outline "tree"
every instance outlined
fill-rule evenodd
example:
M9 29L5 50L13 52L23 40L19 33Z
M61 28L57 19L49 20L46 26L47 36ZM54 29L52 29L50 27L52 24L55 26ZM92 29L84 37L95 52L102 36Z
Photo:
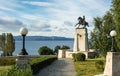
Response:
M111 47L111 41L112 41L110 37L108 39L109 34L111 30L116 30L117 34L115 41L115 45L114 43L115 49L116 51L120 51L120 0L112 0L112 6L110 10L102 17L104 18L100 18L102 19L102 24L101 21L99 18L96 17L94 20L94 27L95 25L93 32L91 32L91 39L92 45L96 50L99 49L102 53L103 54L105 55L107 51L109 51Z
M63 49L70 49L70 47L65 45L64 45L60 48Z
M101 29L103 25L103 19L99 17L95 17L97 18L94 18L94 28L92 33L91 31L91 39L92 45L95 50L99 52L100 47L102 47L101 44L101 36L102 30Z
M114 24L115 26L115 23L113 17L113 15L111 11L108 11L104 16L103 18L98 17L94 18L94 28L92 33L91 31L91 39L92 45L96 51L100 52L103 56L105 56L108 50L109 52L111 48L111 47L110 43L111 45L111 39L109 38L108 37L111 30L115 28Z
M120 49L120 0L113 0L112 3L112 8L113 16L115 23L115 30L117 31L117 35L116 40L118 49Z
M14 52L15 48L15 41L12 34L10 33L4 34L6 33L2 33L2 35L0 35L0 48L3 52L4 53L1 55L5 56L12 56L12 52Z
M57 45L54 49L54 53L58 54L58 50L62 48L61 47Z
M7 49L6 49L8 53L9 56L12 56L12 52L14 52L15 48L15 40L13 39L13 35L11 33L7 33L7 37L6 42L7 40L6 45Z
M39 48L38 53L41 55L52 55L53 54L53 50L46 46L43 46Z
M7 56L6 47L5 43L6 41L6 37L5 33L2 33L1 38L0 42L1 40L1 46L0 46L3 52L2 54L3 56Z

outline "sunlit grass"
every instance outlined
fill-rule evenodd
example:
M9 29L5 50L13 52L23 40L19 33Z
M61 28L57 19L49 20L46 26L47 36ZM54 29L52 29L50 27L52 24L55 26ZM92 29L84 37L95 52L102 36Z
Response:
M6 71L12 67L10 66L0 66L0 73L4 72L5 71Z
M99 60L101 60L105 62L105 59L103 58L97 58L95 59L88 59L85 61L74 62L75 67L77 74L77 76L93 76L97 74L102 74L104 72L100 70L95 67L95 62Z

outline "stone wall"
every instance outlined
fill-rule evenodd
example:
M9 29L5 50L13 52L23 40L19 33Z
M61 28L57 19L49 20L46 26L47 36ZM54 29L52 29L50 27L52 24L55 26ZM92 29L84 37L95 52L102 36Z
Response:
M95 58L96 52L90 52L86 51L78 52L72 52L74 51L67 49L63 49L65 50L58 50L58 58L73 58L72 55L74 53L81 53L85 54L87 60L88 57L89 58Z

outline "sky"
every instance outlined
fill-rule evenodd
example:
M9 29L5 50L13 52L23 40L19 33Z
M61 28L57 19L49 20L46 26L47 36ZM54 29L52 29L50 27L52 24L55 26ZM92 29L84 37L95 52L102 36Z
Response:
M20 35L19 30L22 27L26 27L28 30L28 34L26 35L33 36L54 36L69 37L74 38L75 32L75 24L78 22L77 19L79 16L81 17L85 16L86 20L89 24L88 31L88 33L90 33L94 27L93 22L93 18L94 18L98 16L102 17L110 8L111 6L111 0L0 0L0 34L4 32L7 33L11 33L15 36Z

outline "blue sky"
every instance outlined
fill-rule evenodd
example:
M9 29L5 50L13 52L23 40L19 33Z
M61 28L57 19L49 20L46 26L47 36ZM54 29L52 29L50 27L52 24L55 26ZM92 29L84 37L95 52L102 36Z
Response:
M73 39L74 35L75 28L74 26L77 22L77 17L85 15L86 17L86 21L89 23L90 27L88 27L88 32L92 31L93 27L93 18L99 16L101 17L110 9L111 5L111 0L0 0L0 33L6 32L10 32L14 34L12 35L20 35L19 30L21 27L25 27L28 28L29 32L28 35L49 36L57 36L72 37Z

